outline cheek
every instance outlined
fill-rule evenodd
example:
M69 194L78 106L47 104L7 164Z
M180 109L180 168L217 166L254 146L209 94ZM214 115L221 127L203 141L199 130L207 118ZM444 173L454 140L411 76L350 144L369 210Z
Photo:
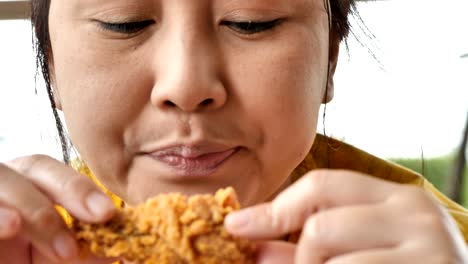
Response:
M261 147L256 151L263 167L262 178L262 188L273 190L277 189L287 178L295 167L300 163L309 151L315 137L318 113L322 100L322 94L325 88L326 72L326 47L319 42L299 41L282 45L278 48L264 49L262 53L258 51L244 57L232 56L232 74L236 79L232 80L236 96L237 96L249 124L255 124L263 134Z
M144 99L149 97L142 88L147 86L141 84L142 80L138 76L137 69L141 67L132 61L132 56L121 54L117 56L112 52L102 52L102 48L81 46L76 43L88 43L72 39L78 35L64 33L64 37L57 42L53 42L56 73L56 84L59 92L65 119L70 137L75 147L91 168L117 174L116 170L124 170L128 159L122 152L122 135L126 124L130 123L145 105ZM107 168L101 168L104 164L108 164Z
M261 125L265 134L265 147L274 153L279 150L284 153L287 151L304 153L311 145L316 129L318 112L322 101L322 95L325 87L326 71L326 56L323 56L325 48L318 45L314 48L313 43L306 41L302 42L299 41L280 46L276 49L270 49L264 52L258 52L253 56L243 58L232 65L240 65L232 75L238 78L235 85L239 87L236 91L244 108L248 110L250 121Z

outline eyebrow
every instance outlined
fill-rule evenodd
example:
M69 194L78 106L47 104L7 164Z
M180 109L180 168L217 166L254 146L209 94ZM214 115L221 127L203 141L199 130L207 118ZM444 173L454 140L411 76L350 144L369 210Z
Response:
M67 5L69 9L76 11L77 9L79 13L85 15L91 15L99 12L98 10L115 10L132 7L132 9L145 10L147 11L154 7L155 1L146 1L136 0L132 1L126 0L127 1L105 0L79 0L73 1L67 0Z

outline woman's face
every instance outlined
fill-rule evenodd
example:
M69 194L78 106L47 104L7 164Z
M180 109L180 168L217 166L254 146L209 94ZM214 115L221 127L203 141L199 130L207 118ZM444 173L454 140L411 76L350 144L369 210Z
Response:
M313 143L319 107L322 101L327 81L328 47L328 22L325 8L321 0L86 0L54 0L51 4L49 24L52 49L52 78L59 109L63 110L70 137L83 159L104 185L129 203L138 203L159 193L177 191L189 194L211 192L221 187L234 186L243 205L248 205L266 200L286 182L290 173L303 159Z

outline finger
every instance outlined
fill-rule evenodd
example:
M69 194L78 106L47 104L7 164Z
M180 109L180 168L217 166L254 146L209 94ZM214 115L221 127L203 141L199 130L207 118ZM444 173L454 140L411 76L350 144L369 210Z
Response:
M84 256L81 256L74 260L67 262L69 264L103 264L118 263L119 259L117 258L102 258L96 257L92 255L88 255ZM33 249L31 254L33 261L34 264L61 264L64 262L55 262L46 256L42 254L38 251Z
M78 251L76 243L66 227L51 201L33 185L23 177L14 171L3 166L0 166L0 204L5 205L16 210L21 217L22 227L21 234L25 236L36 247L47 255L50 259L61 260L67 260L75 257Z
M407 264L420 263L459 263L440 259L441 260L434 259L424 260L422 256L418 256L405 253L405 254L398 249L375 249L373 250L361 251L332 258L325 262L325 264L348 264L352 263L367 264L372 264L376 263L383 264L396 264L394 263L402 264L409 263Z
M23 238L19 236L14 238L6 240L0 239L0 263L31 263L30 248L29 242Z
M88 256L84 258L81 258L77 261L71 263L74 264L84 264L82 263L91 264L107 264L114 263L112 264L119 263L124 263L123 260L124 259L114 258L102 258L94 256ZM127 263L129 262L124 262Z
M293 244L284 242L276 241L268 242L259 243L257 253L256 264L294 264L294 259L296 246Z
M347 264L351 263L368 264L378 263L387 264L399 263L403 264L408 263L408 264L419 263L466 263L466 258L453 253L449 250L445 251L435 249L431 251L426 248L421 246L419 243L409 242L410 243L405 243L393 248L377 248L353 252L333 257L327 260L324 264Z
M405 226L393 219L389 213L390 209L380 205L363 205L343 208L337 208L321 212L310 217L307 221L302 232L298 246L296 258L299 263L322 263L326 260L332 257L345 254L352 252L366 250L374 248L394 248L400 245L401 241L404 241L408 231Z
M64 164L47 156L41 155L37 155L17 159L8 163L9 166L28 179L55 202L61 205L74 216L82 220L89 222L99 222L107 220L113 215L115 208L110 198L103 193L89 178L83 176Z
M21 228L21 218L19 214L14 210L0 207L0 240L4 240L12 238L17 235Z
M249 208L230 214L226 220L226 227L230 233L239 236L264 239L278 237L285 234L297 231L303 226L308 216L318 211L329 208L361 204L377 203L385 201L400 186L396 184L366 176L360 173L340 170L317 170L309 173L282 193L270 203L263 204Z

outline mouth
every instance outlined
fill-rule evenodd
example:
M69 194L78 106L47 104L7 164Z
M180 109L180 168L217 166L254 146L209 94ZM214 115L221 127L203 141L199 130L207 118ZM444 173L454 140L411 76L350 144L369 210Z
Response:
M194 178L207 177L211 175L227 161L239 151L241 147L227 148L212 146L196 146L194 147L183 145L178 146L174 146L145 153L151 158L166 167L170 169L171 174L175 177L190 178Z

